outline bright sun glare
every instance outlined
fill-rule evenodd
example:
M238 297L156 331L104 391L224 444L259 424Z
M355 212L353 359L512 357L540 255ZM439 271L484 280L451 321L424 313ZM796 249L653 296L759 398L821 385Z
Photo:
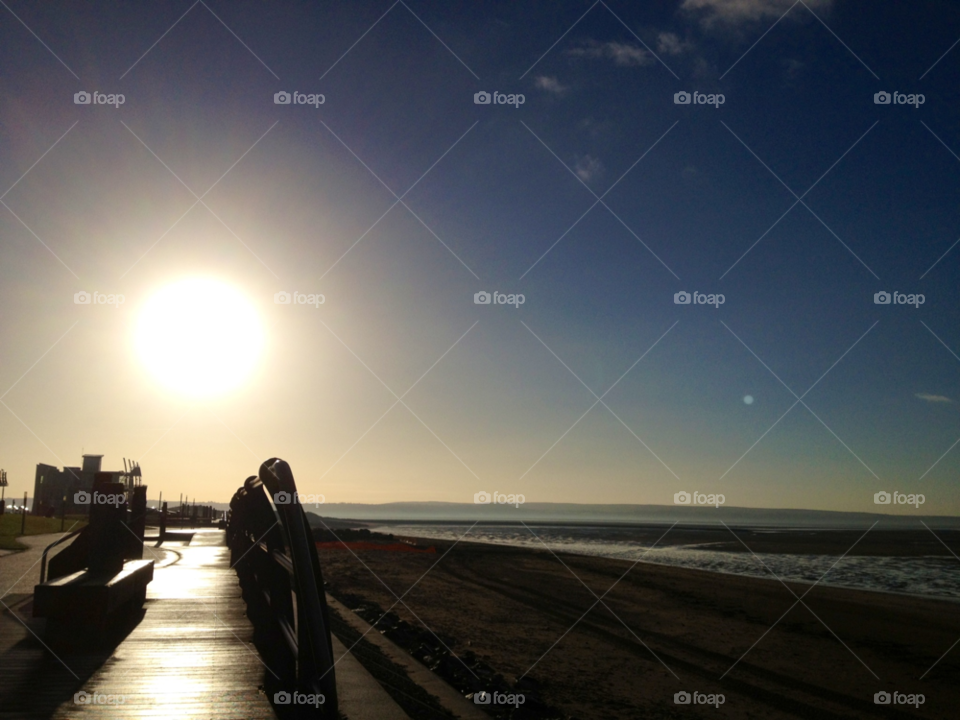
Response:
M164 287L148 300L139 318L135 343L141 359L149 371L165 386L174 391L193 396L207 396L221 393L236 387L250 375L259 357L263 342L260 319L252 303L237 289L220 281L204 278L190 278Z

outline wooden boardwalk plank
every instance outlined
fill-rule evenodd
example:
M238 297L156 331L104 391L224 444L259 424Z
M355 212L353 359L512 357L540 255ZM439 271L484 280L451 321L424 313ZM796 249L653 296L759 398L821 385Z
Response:
M223 544L222 531L198 532L189 546L171 545L165 549L182 555L177 563L159 567L149 588L143 619L111 653L86 651L56 652L62 662L48 655L24 624L42 637L43 621L32 619L29 597L0 616L0 686L0 718L95 718L271 719L277 717L264 694L258 690L266 671L252 643L252 628L247 618L236 575L229 567L229 551ZM74 694L82 690L92 695L113 696L114 703L75 704ZM144 557L152 557L148 547Z

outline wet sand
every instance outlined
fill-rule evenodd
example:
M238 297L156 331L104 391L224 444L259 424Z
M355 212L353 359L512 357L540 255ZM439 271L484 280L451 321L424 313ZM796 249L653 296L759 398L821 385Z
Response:
M562 554L462 541L444 555L452 543L431 541L438 549L436 556L372 551L320 550L325 576L334 594L360 596L387 609L403 598L392 610L405 620L440 634L456 654L472 651L513 683L524 674L539 682L543 700L574 718L680 718L694 714L736 718L956 717L960 704L960 645L946 653L960 637L960 603L862 591L741 577L670 567ZM763 532L745 536L737 532L757 552L825 552L842 555L863 531L846 536L834 530L785 538ZM903 554L949 554L931 534L884 536L879 532L864 554L896 549ZM919 709L905 705L878 707L873 694L881 690L926 696ZM674 704L675 692L723 693L726 702L719 707ZM692 529L683 541L737 543L724 528L725 539L708 530Z

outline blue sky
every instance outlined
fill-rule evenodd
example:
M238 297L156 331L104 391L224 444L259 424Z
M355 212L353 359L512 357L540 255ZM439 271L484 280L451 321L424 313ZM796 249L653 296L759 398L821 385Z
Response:
M464 8L441 3L187 3L138 9L116 3L89 8L11 3L0 30L0 194L0 401L0 459L17 491L31 488L35 463L78 464L81 451L140 459L152 492L223 501L268 456L287 458L305 489L333 501L470 500L479 489L524 493L530 501L668 503L679 489L724 492L730 505L873 511L878 490L925 493L927 514L959 512L960 354L957 291L960 274L960 140L956 89L960 76L960 10L944 3L685 0L653 3L483 3ZM214 277L243 291L260 314L267 339L254 373L231 393L196 400L165 389L145 372L130 344L139 313L151 294L182 277ZM276 305L274 293L293 290L324 295L321 307ZM80 291L124 294L122 307L75 305L73 295ZM474 293L494 290L526 297L521 307L474 304ZM124 94L120 107L73 104L78 91ZM273 104L279 91L324 94L321 106ZM674 304L679 291L724 295L720 307ZM880 291L924 295L923 306L874 304ZM524 95L521 106L474 104L481 91ZM675 104L680 91L724 95L721 106ZM875 104L875 92L923 94L923 105Z

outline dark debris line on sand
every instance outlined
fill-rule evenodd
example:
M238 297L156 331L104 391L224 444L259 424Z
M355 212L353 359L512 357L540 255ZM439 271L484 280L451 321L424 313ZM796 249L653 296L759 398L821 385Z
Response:
M525 697L525 703L518 708L500 705L477 705L481 710L500 720L576 720L541 702L537 681L527 676L511 687L502 676L468 650L455 659L446 648L457 644L453 638L443 637L441 642L429 631L413 626L392 612L385 613L379 605L352 593L339 593L327 587L327 591L364 620L465 696L470 697L476 692L522 693ZM455 717L440 706L437 700L411 681L405 670L385 656L379 648L363 639L351 651L364 666L383 686L412 718ZM350 626L330 607L332 630L349 649L361 634ZM419 699L412 709L409 701L395 694L400 691L384 683L384 674L390 684L402 679L404 692L410 685L415 691L410 693ZM439 709L431 715L420 696L429 698L430 707Z

